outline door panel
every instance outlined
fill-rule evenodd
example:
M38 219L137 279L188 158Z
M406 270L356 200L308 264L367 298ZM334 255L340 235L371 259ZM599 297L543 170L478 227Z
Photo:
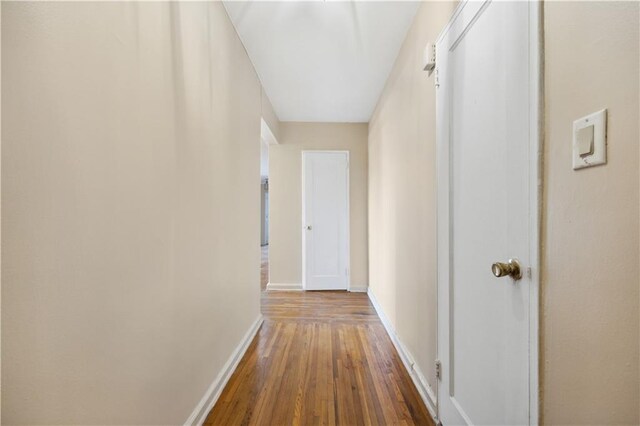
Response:
M491 264L517 258L525 270L531 265L529 225L530 217L530 143L529 6L527 2L470 2L465 4L437 45L439 89L437 94L439 164L447 164L439 172L439 287L438 304L439 354L443 370L443 380L439 387L440 418L443 424L529 424L529 313L530 281L528 274L518 281L508 277L496 278L491 271Z
M348 277L348 152L322 152L304 151L303 156L303 174L304 178L303 195L303 238L304 254L303 262L304 288L308 290L324 290L347 289Z

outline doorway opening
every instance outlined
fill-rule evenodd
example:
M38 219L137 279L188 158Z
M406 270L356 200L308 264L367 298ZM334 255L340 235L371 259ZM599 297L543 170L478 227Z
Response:
M261 123L260 152L260 203L261 207L260 212L260 243L261 249L260 272L260 285L261 291L265 291L269 280L269 189L269 148L271 144L277 143L273 134L266 122L262 118Z
M262 291L266 290L266 287L269 281L269 221L269 183L268 176L261 175L261 261L260 265L261 271L260 282Z

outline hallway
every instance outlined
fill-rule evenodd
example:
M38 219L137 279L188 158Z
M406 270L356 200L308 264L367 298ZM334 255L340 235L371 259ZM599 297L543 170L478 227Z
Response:
M0 1L1 86L0 357L0 424L11 425L446 425L640 425L640 1L357 1L25 1Z
M262 292L262 310L265 321L205 422L212 425L258 424L271 425L296 424L399 424L434 425L429 414L366 294L342 292L271 292Z

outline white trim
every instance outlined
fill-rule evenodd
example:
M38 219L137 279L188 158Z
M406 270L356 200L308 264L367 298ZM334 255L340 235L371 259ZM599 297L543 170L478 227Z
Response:
M453 23L455 22L462 10L469 1L460 1L449 19L448 23L445 26L441 31L436 40L435 44L439 44L449 30ZM436 64L437 66L437 61Z
M302 291L303 287L301 283L273 283L269 282L266 286L266 290L269 291Z
M530 117L529 121L530 131L530 209L531 213L529 222L530 232L530 255L531 267L529 333L529 423L534 425L539 423L539 310L540 267L540 241L542 211L541 207L542 197L542 178L544 107L544 74L542 69L544 49L543 42L542 1L533 1L529 3L530 35L529 43L530 63Z
M261 139L265 141L268 145L275 145L279 144L275 136L271 130L269 126L264 119L265 118L261 118Z
M369 287L367 294L392 342L413 382L435 423L438 424L438 420L436 414L436 395L434 391L428 383L424 375L419 367L416 363L411 353L401 341L397 335L395 329L389 321L370 288Z
M263 322L263 316L259 315L247 332L222 368L220 372L209 387L200 401L184 424L186 426L193 426L191 425L201 426L205 421L207 416L217 401L231 376L237 367L239 363Z
M360 286L351 285L348 290L348 291L353 292L357 292L364 293L368 292L368 285Z
M347 238L346 257L347 281L346 290L351 292L351 261L350 250L351 246L350 221L350 174L351 170L350 165L350 150L301 150L301 193L302 211L301 226L303 230L306 225L305 198L305 178L304 159L305 153L342 153L346 154L347 165L346 182L346 232ZM306 255L305 232L302 232L302 290L306 290Z

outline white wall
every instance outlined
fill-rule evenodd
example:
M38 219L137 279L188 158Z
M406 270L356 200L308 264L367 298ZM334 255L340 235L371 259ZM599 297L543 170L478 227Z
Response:
M3 424L181 424L186 420L259 313L259 149L262 87L221 3L61 2L17 2L2 4L2 411Z
M261 99L262 117L272 133L276 140L279 139L280 133L280 122L278 117L271 103L264 90L265 89L261 89Z
M451 2L425 2L420 7L404 42L369 125L369 264L370 288L403 343L412 355L433 390L435 389L436 329L436 268L435 93L433 77L428 77L421 65L423 50L428 42L434 42L449 19L456 5Z
M260 147L260 173L261 177L268 177L269 171L269 145L267 141L261 136Z
M350 237L351 288L366 289L368 283L367 232L367 124L281 122L280 137L279 144L270 146L270 169L269 188L270 194L269 263L270 283L279 284L290 284L301 286L302 282L302 150L347 150L350 154Z

